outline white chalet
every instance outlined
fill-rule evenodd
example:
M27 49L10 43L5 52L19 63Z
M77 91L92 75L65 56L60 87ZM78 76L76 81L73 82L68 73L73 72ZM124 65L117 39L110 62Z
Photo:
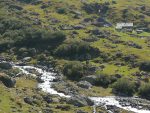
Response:
M132 23L117 23L116 28L117 29L129 28L133 28L134 24Z

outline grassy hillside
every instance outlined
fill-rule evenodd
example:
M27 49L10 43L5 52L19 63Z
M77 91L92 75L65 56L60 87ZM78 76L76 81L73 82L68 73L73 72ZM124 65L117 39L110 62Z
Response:
M26 57L31 57L31 60L26 63L31 64L44 64L46 65L51 63L66 76L65 81L74 86L81 78L90 75L98 76L98 83L91 88L89 93L85 93L86 89L78 88L78 93L86 95L102 96L113 95L112 90L114 84L121 78L126 78L130 79L129 81L136 83L140 80L140 84L149 84L150 66L150 4L150 0L79 0L8 0L0 0L0 56L3 56L7 59L14 61L19 61ZM14 105L9 105L11 96L10 94L5 95L6 92L2 85L0 88L1 92L0 101L4 97L6 101L0 102L0 106L8 104L8 106L0 107L0 110L4 111L3 107L8 107L8 111L4 112L10 112L10 108ZM134 26L132 31L116 30L116 24L121 22L133 22ZM102 78L108 82L104 83L107 87L104 87L101 83L101 75L106 77ZM18 88L22 87L21 78L17 83ZM91 107L84 107L85 111L91 110ZM144 28L144 30L140 33L136 32L137 30ZM138 93L139 85L133 95ZM73 108L72 113L78 108ZM29 106L25 105L25 110ZM61 90L60 86L58 85L58 89ZM106 26L105 24L109 24L111 26ZM65 67L68 68L64 71ZM17 102L14 103L16 106ZM143 67L143 62L145 63Z

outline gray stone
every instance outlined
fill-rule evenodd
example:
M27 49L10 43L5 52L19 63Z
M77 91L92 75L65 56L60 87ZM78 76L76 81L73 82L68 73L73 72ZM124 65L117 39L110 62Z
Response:
M3 84L7 87L11 88L15 86L16 82L16 80L3 73L0 73L0 82L1 80Z
M92 87L91 83L90 83L86 81L80 81L77 85L82 88L84 88L88 89Z
M11 63L7 62L0 62L0 68L5 69L11 69L12 67Z
M40 78L42 77L37 77L36 79L39 83L43 83L44 81L44 80Z
M31 61L31 57L27 57L23 58L23 61L27 62Z
M28 104L33 105L33 99L29 97L25 97L24 100L24 102Z
M72 27L76 30L84 29L86 27L82 25L76 25Z
M93 101L92 101L88 98L83 96L77 95L75 96L74 96L70 98L68 98L67 102L68 104L72 104L72 105L80 107L87 106L92 106L94 104Z
M92 75L88 76L84 77L83 76L82 81L86 81L92 84L93 85L95 85L97 77L95 75Z

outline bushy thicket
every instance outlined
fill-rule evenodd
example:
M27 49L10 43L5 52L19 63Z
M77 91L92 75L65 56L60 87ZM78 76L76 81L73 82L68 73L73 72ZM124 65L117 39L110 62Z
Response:
M139 68L140 70L150 72L150 61L146 61L148 62L143 62L141 63Z
M144 85L143 83L139 89L139 95L143 98L149 99L150 101L150 83L145 83Z
M63 74L64 72L64 74L68 79L77 81L81 79L79 78L82 78L84 75L85 71L85 67L82 63L78 62L71 62L64 65Z
M113 90L116 94L123 95L132 96L135 92L136 88L135 83L127 78L123 78L119 79L116 83L113 84Z
M36 29L30 26L29 23L23 22L17 19L13 18L12 19L0 18L0 46L1 46L0 50L5 50L14 47L34 47L44 49L50 47L48 46L52 47L56 46L63 42L66 38L65 34L61 32L50 32L45 30L37 29L36 27Z
M82 8L86 11L86 12L91 14L91 13L95 14L99 14L100 13L104 15L105 14L106 14L109 9L109 4L110 3L106 2L102 4L97 3L93 3L87 4L86 2Z
M96 85L104 87L107 87L111 84L117 80L117 78L116 77L112 75L100 74L101 75L97 75Z
M100 55L100 51L96 48L91 47L88 43L81 41L82 42L76 41L74 41L68 44L65 44L61 45L56 49L55 54L56 56L69 59L85 60L91 59Z

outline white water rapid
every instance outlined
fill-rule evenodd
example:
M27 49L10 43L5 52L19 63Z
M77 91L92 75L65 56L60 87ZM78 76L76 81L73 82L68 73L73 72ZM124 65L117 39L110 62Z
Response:
M30 69L34 69L35 70L40 74L42 75L40 75L42 80L43 80L43 83L39 83L38 86L40 88L45 92L52 94L56 94L62 97L70 98L69 97L71 96L67 95L66 95L62 93L60 93L55 90L51 87L53 83L53 80L57 77L55 75L57 74L52 72L47 72L47 71L36 67L30 66L16 66L16 65L13 67L20 69L21 71L21 73L29 75L36 76L36 75L29 72Z
M144 110L140 109L142 110L136 108L130 107L132 106L127 106L123 107L116 98L115 96L110 96L106 97L90 97L90 99L94 101L95 105L96 106L100 105L104 105L106 109L107 107L105 106L109 105L115 106L119 108L121 108L125 110L130 111L137 113L150 113L150 111L148 110ZM124 98L126 97L121 97ZM120 96L119 98L121 98Z
M21 73L34 76L37 76L29 71L31 69L37 70L36 71L41 74L41 78L44 82L43 83L39 83L38 86L40 88L44 91L51 94L56 94L62 97L70 98L71 96L63 94L64 93L60 93L53 89L51 85L55 82L52 81L57 77L55 75L57 74L52 72L47 72L47 71L40 68L39 68L32 66L17 66L15 65L12 67L17 68L21 70ZM96 106L102 105L106 107L108 105L112 105L117 107L120 108L130 111L132 111L136 113L150 113L150 111L146 110L136 109L138 108L133 108L130 106L125 106L125 107L120 104L118 100L117 100L115 96L110 96L112 97L89 97L90 99L94 101L95 105L93 107L93 113L96 113ZM119 98L121 98L120 96ZM111 111L109 112L111 113Z

